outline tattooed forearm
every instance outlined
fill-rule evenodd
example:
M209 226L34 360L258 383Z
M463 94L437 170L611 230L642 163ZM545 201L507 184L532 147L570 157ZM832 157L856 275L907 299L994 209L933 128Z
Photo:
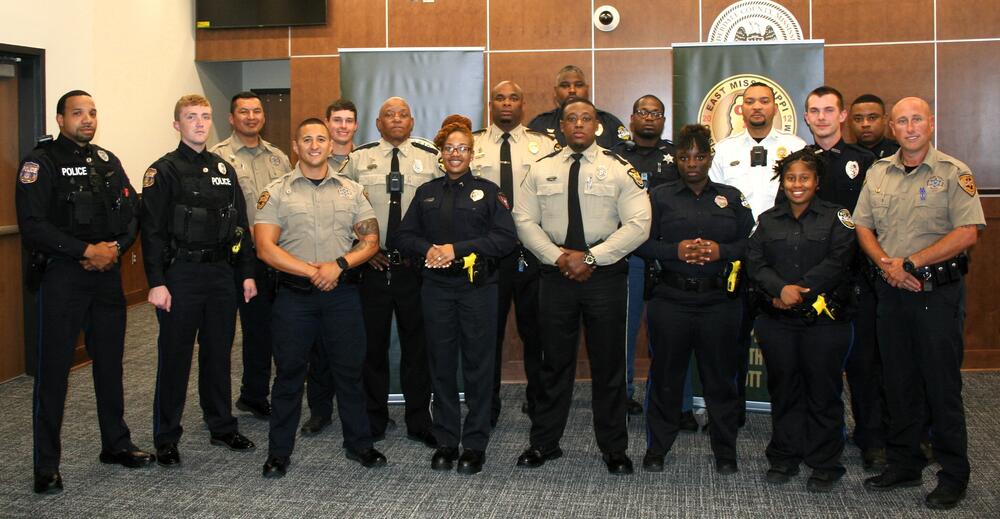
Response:
M377 251L379 244L379 229L377 220L374 217L366 220L359 222L354 226L354 230L358 238L358 242L352 247L351 252L364 250L369 247L374 247Z

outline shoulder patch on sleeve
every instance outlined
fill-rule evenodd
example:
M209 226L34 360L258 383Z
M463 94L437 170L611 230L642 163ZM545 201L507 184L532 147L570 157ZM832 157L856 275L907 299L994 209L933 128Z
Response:
M264 190L261 194L257 202L256 206L259 211L266 205L270 198L270 194L268 190Z
M628 174L639 189L645 189L645 183L642 178L640 173L634 168L630 167L627 172Z
M20 170L18 177L19 182L23 184L30 184L36 182L38 177L38 173L40 169L40 165L35 162L24 162Z
M847 228L852 230L856 227L851 214L849 210L844 207L837 212L837 216L841 223Z
M147 188L153 186L155 182L155 177L158 171L154 168L150 167L145 172L143 176L143 183L142 181L143 188Z
M959 175L958 180L959 186L970 196L975 196L977 192L974 176L970 173L966 173Z
M740 200L741 204L744 208L751 209L751 207L748 201L741 191L739 194L740 196Z
M497 199L500 204L506 209L509 210L511 209L507 197L502 192L498 191L497 195Z

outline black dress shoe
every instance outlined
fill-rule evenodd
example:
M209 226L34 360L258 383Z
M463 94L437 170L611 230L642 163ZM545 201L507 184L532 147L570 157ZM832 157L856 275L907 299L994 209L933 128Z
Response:
M766 473L766 479L768 483L775 484L786 484L790 479L798 474L799 470L798 466L789 466L775 465L770 467Z
M450 471L453 467L454 462L458 459L459 454L457 447L443 447L437 449L434 453L431 460L431 469L439 471Z
M285 457L269 456L262 469L262 477L267 478L274 479L283 477L287 473L287 469L289 464L289 458Z
M424 430L422 431L407 431L407 437L411 440L416 441L421 443L428 448L437 448L437 442L435 437L430 430Z
M563 455L563 451L559 447L549 450L544 450L534 447L530 447L519 456L517 462L517 466L525 468L534 468L541 467L547 461L558 459Z
M665 456L661 454L657 454L647 451L643 457L642 464L644 470L648 472L662 472L664 469L664 460Z
M371 447L361 450L349 449L351 448L346 449L346 457L361 464L363 466L367 468L381 467L387 465L387 459L381 452Z
M210 442L212 445L225 446L233 451L247 451L255 449L255 444L250 440L238 432L232 432L227 434L217 435L212 434Z
M966 497L966 489L961 487L939 483L936 488L925 497L925 505L929 508L937 510L948 510L957 506L960 501Z
M464 449L460 457L459 456L456 472L466 475L473 475L482 471L483 464L485 459L485 451L469 449Z
M235 406L238 409L242 411L251 413L256 418L264 420L269 420L271 413L271 407L268 402L258 403L251 402L241 398L236 401Z
M307 436L311 436L319 433L332 423L332 419L329 417L322 417L313 415L301 426L301 433Z
M157 458L152 454L141 450L133 446L131 448L116 452L112 452L107 449L102 449L99 458L102 463L107 464L118 464L130 468L138 468L150 465Z
M58 471L45 473L34 473L34 492L38 494L53 494L61 492L63 489L63 484L61 476Z
M694 415L693 411L687 411L681 413L679 424L679 429L682 431L693 432L697 432L699 428L699 425Z
M637 402L634 398L629 398L626 404L628 415L643 415L643 408L641 404Z
M867 449L862 452L863 466L864 470L870 472L883 472L887 463L886 452L884 448L874 448L872 449Z
M181 461L176 443L169 443L157 447L156 454L156 460L159 465L164 466L175 466L180 464Z
M831 491L836 483L838 482L843 475L839 473L833 473L821 471L814 471L807 481L806 487L809 492L818 493L826 493Z
M736 460L732 459L715 459L715 468L717 473L721 475L731 475L737 473L739 469Z
M609 473L617 475L626 475L634 473L632 462L625 452L612 452L603 454L602 458L607 468Z
M912 474L894 470L887 470L881 474L864 480L864 487L869 490L876 491L886 491L898 488L921 486L922 480L920 473Z

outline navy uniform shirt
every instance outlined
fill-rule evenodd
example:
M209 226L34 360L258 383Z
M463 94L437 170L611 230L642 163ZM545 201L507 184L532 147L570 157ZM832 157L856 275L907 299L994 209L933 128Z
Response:
M639 255L648 260L659 260L662 269L688 278L711 278L719 275L729 262L743 259L747 244L747 240L754 223L749 204L737 188L709 181L698 196L682 181L676 180L662 185L650 191L653 218L649 238L636 250ZM697 265L689 264L678 257L678 244L682 241L699 237L719 243L720 261ZM660 283L654 290L654 295L682 301L725 300L724 291L701 294L683 291Z
M244 197L234 168L220 157L206 150L198 153L181 141L176 150L168 153L156 161L144 174L141 228L145 271L151 288L165 284L165 274L173 247L180 246L195 249L217 249L234 245L228 240L183 244L176 244L173 232L174 208L185 195L180 175L207 175L211 180L211 192L200 195L217 199L233 205L236 211L235 225L245 230L235 265L241 279L253 278L255 253L251 243Z
M895 141L884 136L878 143L871 147L864 146L867 149L875 155L877 159L889 157L896 153L900 147L898 143Z
M15 192L17 219L26 247L47 254L60 255L80 260L89 244L104 241L116 241L123 252L135 241L138 228L138 204L136 195L117 157L109 151L89 143L82 147L61 134L55 141L41 143L21 161ZM71 214L82 207L84 199L76 194L83 191L91 191L89 215L85 223Z
M675 162L676 149L671 141L663 139L654 147L643 147L630 140L618 143L612 151L629 161L640 174L650 191L659 185L667 182L679 179L679 175Z
M825 173L821 181L817 195L825 200L849 209L853 212L866 177L867 170L876 159L875 155L870 151L858 145L845 143L842 138L836 145L823 152L826 162Z
M830 293L851 278L851 266L856 250L855 226L851 218L850 211L825 200L814 198L798 219L794 218L789 202L784 202L761 214L756 228L750 238L747 253L747 272L752 280L771 297L779 297L783 286L794 284L810 289L810 293L804 296L806 300L825 293Z
M464 175L455 180L444 177L436 178L418 187L411 204L401 222L398 230L397 243L402 253L424 258L431 245L453 244L457 261L473 252L479 257L500 258L513 251L517 237L508 202L497 185L485 179L473 176L468 170ZM450 234L443 228L441 207L447 190L453 192L453 205ZM433 269L425 269L424 274L448 275Z
M631 135L626 126L614 115L598 109L596 112L599 124L596 135L596 143L606 149L611 149L620 142L631 139ZM546 134L555 139L560 146L565 146L566 142L560 126L561 112L560 107L537 115L527 127L531 130Z

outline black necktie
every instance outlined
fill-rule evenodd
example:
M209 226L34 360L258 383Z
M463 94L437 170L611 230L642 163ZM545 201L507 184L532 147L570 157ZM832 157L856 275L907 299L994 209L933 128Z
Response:
M446 181L443 192L443 196L440 211L441 243L453 243L452 232L453 224L454 202L455 192L459 190L461 185L456 182Z
M584 251L588 248L586 243L579 193L580 160L583 154L575 153L571 155L574 160L570 168L568 186L568 225L566 233L565 247L572 250Z
M508 197L509 205L513 206L514 201L513 182L513 174L511 161L510 146L509 140L510 134L505 132L502 136L503 141L500 147L500 185L501 191Z
M401 190L395 190L390 193L390 202L387 229L385 242L387 250L395 250L391 243L391 239L397 230L401 220ZM393 148L390 169L390 174L393 172L399 172L399 160L398 156L399 152L399 148Z

